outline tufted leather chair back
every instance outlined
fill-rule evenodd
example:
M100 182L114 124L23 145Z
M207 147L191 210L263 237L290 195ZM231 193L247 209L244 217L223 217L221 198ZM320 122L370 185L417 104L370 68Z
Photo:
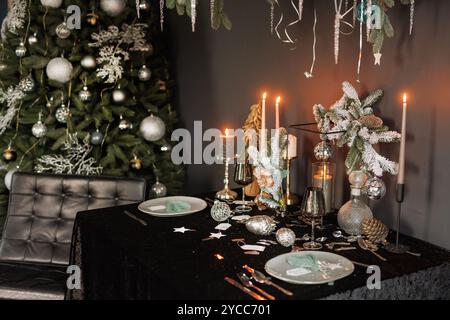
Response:
M7 217L0 247L0 260L33 263L65 265L69 264L69 256L74 222L77 212L128 204L143 201L146 193L146 183L144 179L134 179L99 177L90 177L38 174L21 173L17 172L13 176Z

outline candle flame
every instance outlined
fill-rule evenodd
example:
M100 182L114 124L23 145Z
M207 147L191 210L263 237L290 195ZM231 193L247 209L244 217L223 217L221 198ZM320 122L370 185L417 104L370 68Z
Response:
M228 136L228 128L226 128L225 131L225 136Z
M220 254L216 253L214 256L219 260L224 260L224 257Z
M264 92L263 95L263 100L266 100L267 96L267 92Z
M279 105L281 101L281 97L279 95L276 99L276 104Z
M404 93L403 96L403 103L405 103L406 105L408 97L406 93Z

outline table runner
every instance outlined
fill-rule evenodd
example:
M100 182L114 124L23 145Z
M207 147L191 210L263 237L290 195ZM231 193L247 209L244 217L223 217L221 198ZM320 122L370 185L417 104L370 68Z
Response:
M258 256L248 256L230 239L245 238L248 244L254 244L262 238L275 240L273 236L263 237L250 234L243 225L232 222L232 227L224 232L227 237L206 241L201 241L211 234L217 224L209 215L210 207L201 212L189 216L174 218L157 218L138 212L137 204L79 213L76 220L72 247L71 264L80 265L82 272L82 289L68 291L65 298L72 299L240 299L251 299L246 294L231 286L223 280L225 276L236 278L236 273L242 271L242 265L247 264L263 272L265 262L275 256L292 250L278 245L269 246ZM360 249L337 253L352 260L368 264L380 265L381 271L381 290L367 290L366 283L368 276L364 267L356 266L353 274L330 285L291 285L275 279L277 283L294 292L294 297L288 297L267 286L260 285L280 299L450 299L450 255L448 251L416 239L404 236L401 241L411 246L412 250L421 253L421 257L391 254L383 250L378 251L389 261L383 262L369 252ZM123 213L126 209L148 222L148 226L143 226ZM197 231L175 234L173 228L184 227ZM293 228L298 237L311 231L307 228ZM277 218L282 227L283 221L292 221L293 217ZM325 222L335 222L336 214L326 217ZM333 228L322 234L330 239ZM219 260L214 256L218 253L223 256L224 260Z

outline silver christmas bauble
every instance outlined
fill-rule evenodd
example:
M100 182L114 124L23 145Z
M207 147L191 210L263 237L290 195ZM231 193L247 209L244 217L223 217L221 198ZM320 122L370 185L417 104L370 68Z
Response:
M9 67L4 63L0 63L0 72L6 71L5 70Z
M18 168L16 168L9 170L6 174L4 180L5 185L8 190L11 190L12 180L14 173L18 171Z
M100 145L102 142L104 137L102 133L98 130L93 133L92 133L90 141L92 145Z
M285 247L289 247L294 245L296 237L294 231L288 228L280 228L276 233L276 239L278 243Z
M36 124L33 125L32 130L32 134L37 138L41 138L45 136L47 132L47 128L46 125L39 120Z
M58 108L55 113L56 120L61 123L66 123L70 113L70 109L65 106L66 105L60 105L62 106Z
M28 38L28 41L29 45L33 45L37 43L38 41L37 35L36 33L32 35L31 34Z
M53 8L59 8L61 5L63 1L64 0L40 0L41 4L44 6L50 7Z
M50 60L50 61L47 65L46 69L46 73L49 79L52 80L62 83L67 83L71 79L73 68L71 62L64 58L60 57Z
M35 82L31 75L30 74L27 78L22 81L21 82L20 88L25 92L32 92L35 88Z
M46 106L48 108L52 108L53 106L54 99L53 97L49 97L51 98L47 101Z
M328 141L320 141L322 142L318 143L314 149L314 155L317 160L324 161L328 160L332 157L333 153L332 146Z
M23 42L22 41L19 45L19 46L16 47L15 52L16 56L20 58L25 56L27 52L27 48L25 46Z
M125 93L122 89L118 88L112 92L112 98L113 102L119 104L125 102L126 98L126 94Z
M71 35L71 31L67 25L67 24L68 23L64 22L60 24L56 27L56 35L61 39L66 39Z
M386 192L386 186L383 180L377 177L373 177L368 180L367 181L363 189L363 193L367 195L367 197L371 199L372 200L379 200L383 198L385 196Z
M139 10L146 11L150 10L150 4L145 0L141 0L139 4Z
M83 102L87 102L91 101L92 97L92 93L89 90L87 86L84 86L82 90L80 91L78 95L81 101Z
M120 130L127 130L132 128L132 124L127 120L122 118L124 117L120 116L120 119L119 126L118 126Z
M161 146L160 150L163 152L167 152L171 150L172 148L170 144L166 143L165 143Z
M228 219L233 215L232 211L230 207L227 203L216 200L211 208L210 212L211 216L215 221L220 222L226 221Z
M138 72L138 77L140 81L146 81L150 80L152 74L150 69L145 65L143 65Z
M264 236L269 235L276 229L276 222L271 217L263 215L257 215L248 219L245 224L248 231L256 235L260 235Z
M92 70L92 69L96 68L97 64L96 60L94 56L89 55L84 57L83 57L80 63L83 68L88 70Z
M166 128L165 124L162 119L156 116L152 115L148 117L144 119L143 119L140 125L140 132L145 140L153 142L153 141L157 141L164 137Z
M152 196L157 198L161 198L166 196L167 194L167 187L163 184L161 182L157 181L151 188L150 191Z
M100 2L100 6L102 10L106 12L109 16L115 17L122 13L126 7L126 1L124 0L101 0Z

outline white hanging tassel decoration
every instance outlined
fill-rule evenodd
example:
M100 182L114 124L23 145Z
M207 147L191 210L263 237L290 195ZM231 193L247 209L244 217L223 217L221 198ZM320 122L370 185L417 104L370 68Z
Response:
M196 5L197 5L196 0L191 0L191 16L192 32L195 32L196 18L197 18Z
M313 34L314 38L313 45L313 58L311 67L309 73L307 70L304 74L307 79L311 78L313 77L313 73L316 57L316 44L317 40L316 33L317 15L316 9L314 9L314 17Z
M367 36L367 41L369 40L371 28L372 18L372 0L367 0L366 20Z
M164 25L164 12L165 0L160 0L160 24L161 32L163 31Z
M414 20L415 3L415 0L411 0L410 7L410 27L409 34L412 35Z
M335 14L334 33L334 50L335 64L338 64L339 56L339 47L340 33L340 29L341 19L342 17L340 13L339 12Z
M138 19L140 19L140 0L136 0L136 10Z
M210 0L210 12L211 24L212 29L214 25L214 18L215 4L215 0Z

